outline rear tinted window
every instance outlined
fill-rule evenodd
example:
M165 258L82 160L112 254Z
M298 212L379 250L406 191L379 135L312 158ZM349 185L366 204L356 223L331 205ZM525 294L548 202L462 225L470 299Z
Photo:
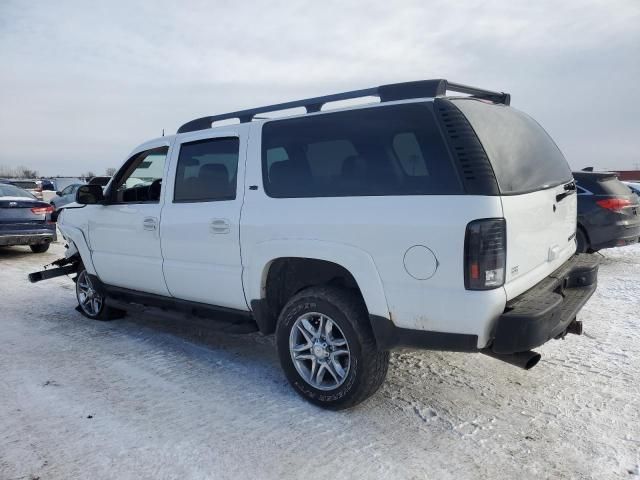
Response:
M6 196L7 197L17 197L28 198L32 199L35 198L32 194L13 185L5 184L0 184L0 197Z
M593 175L576 173L574 174L577 184L590 192L597 195L631 195L632 191L622 182L616 176L604 176L596 174L591 174Z
M37 187L37 183L33 181L12 181L12 184L20 188L25 189L36 189Z
M487 153L493 168L502 194L513 194L524 193L554 186L571 181L572 175L565 158L552 139L538 123L527 115L513 108L503 105L497 105L475 100L460 99L452 101L468 119Z
M462 193L462 188L435 120L430 103L378 107L268 122L263 126L263 178L267 194L273 197L310 197L450 194Z

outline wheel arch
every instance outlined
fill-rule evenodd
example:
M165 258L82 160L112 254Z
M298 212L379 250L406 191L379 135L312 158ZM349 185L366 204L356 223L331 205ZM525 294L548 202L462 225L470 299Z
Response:
M244 269L243 276L246 297L262 333L272 333L279 311L273 312L273 301L270 306L267 302L271 288L269 282L274 280L274 269L282 268L283 264L289 263L288 267L298 271L301 265L306 266L313 271L304 272L301 280L296 283L295 279L286 294L296 294L300 287L324 284L336 277L347 280L345 286L358 289L370 315L375 315L390 319L387 302L382 282L372 257L366 252L356 247L329 242L310 240L299 241L279 240L258 244L247 261L248 266ZM316 282L309 282L314 276L318 277Z
M84 234L81 229L67 225L58 227L67 241L71 243L70 248L73 246L77 251L87 272L93 275L97 275L95 268L93 264L90 250Z

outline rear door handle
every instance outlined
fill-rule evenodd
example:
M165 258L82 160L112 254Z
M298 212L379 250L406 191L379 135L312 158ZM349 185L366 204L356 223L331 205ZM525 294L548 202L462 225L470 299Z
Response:
M228 234L230 231L230 224L229 220L225 219L212 219L210 225L210 232L213 234Z
M153 217L145 217L143 221L143 226L144 230L151 231L155 231L157 228L157 218Z

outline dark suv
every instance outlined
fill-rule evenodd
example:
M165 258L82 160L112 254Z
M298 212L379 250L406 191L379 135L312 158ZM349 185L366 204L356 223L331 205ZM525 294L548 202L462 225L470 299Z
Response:
M578 226L576 234L578 252L594 252L601 249L627 245L640 242L640 206L636 195L612 173L594 172L586 172L582 171L572 173L577 183L578 199Z

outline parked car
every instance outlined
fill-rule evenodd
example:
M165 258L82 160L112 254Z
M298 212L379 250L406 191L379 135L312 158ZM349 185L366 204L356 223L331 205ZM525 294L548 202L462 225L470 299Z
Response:
M11 184L0 183L0 246L28 245L34 253L42 253L48 250L50 243L56 240L56 230L55 225L49 221L49 215L53 212L53 207L46 203L38 200L30 193Z
M43 200L43 190L55 190L52 182L48 180L26 179L0 179L0 183L10 184L20 188L27 191L39 200Z
M526 114L509 106L510 95L437 80L383 86L197 119L182 126L177 134L149 141L134 149L105 192L96 184L79 187L76 202L84 208L64 209L58 225L70 247L58 268L32 273L31 282L77 271L76 294L82 313L92 319L109 319L135 303L217 318L219 312L242 314L264 334L275 333L280 363L294 390L310 402L335 410L355 405L373 394L386 378L390 349L402 347L484 353L528 370L541 358L531 349L569 333L581 333L582 325L575 317L596 288L597 260L588 254L575 256L576 206L575 184L565 158L544 130ZM322 111L328 102L372 95L380 96L381 103ZM308 114L276 119L254 118L269 112L294 107L305 107ZM240 124L216 127L213 122L239 117ZM467 93L471 97L445 97L446 90Z
M99 185L103 188L107 186L112 177L110 176L95 176L90 179L87 183L91 185Z
M49 203L54 207L54 211L51 217L53 221L56 221L59 214L63 207L73 202L75 202L75 198L77 190L82 184L73 184L66 187L61 191L57 191L55 197Z
M578 194L578 228L576 234L578 252L595 252L601 249L629 245L640 241L640 207L637 196L625 184L620 181L614 173L600 172L587 172L581 171L572 173L577 182Z

